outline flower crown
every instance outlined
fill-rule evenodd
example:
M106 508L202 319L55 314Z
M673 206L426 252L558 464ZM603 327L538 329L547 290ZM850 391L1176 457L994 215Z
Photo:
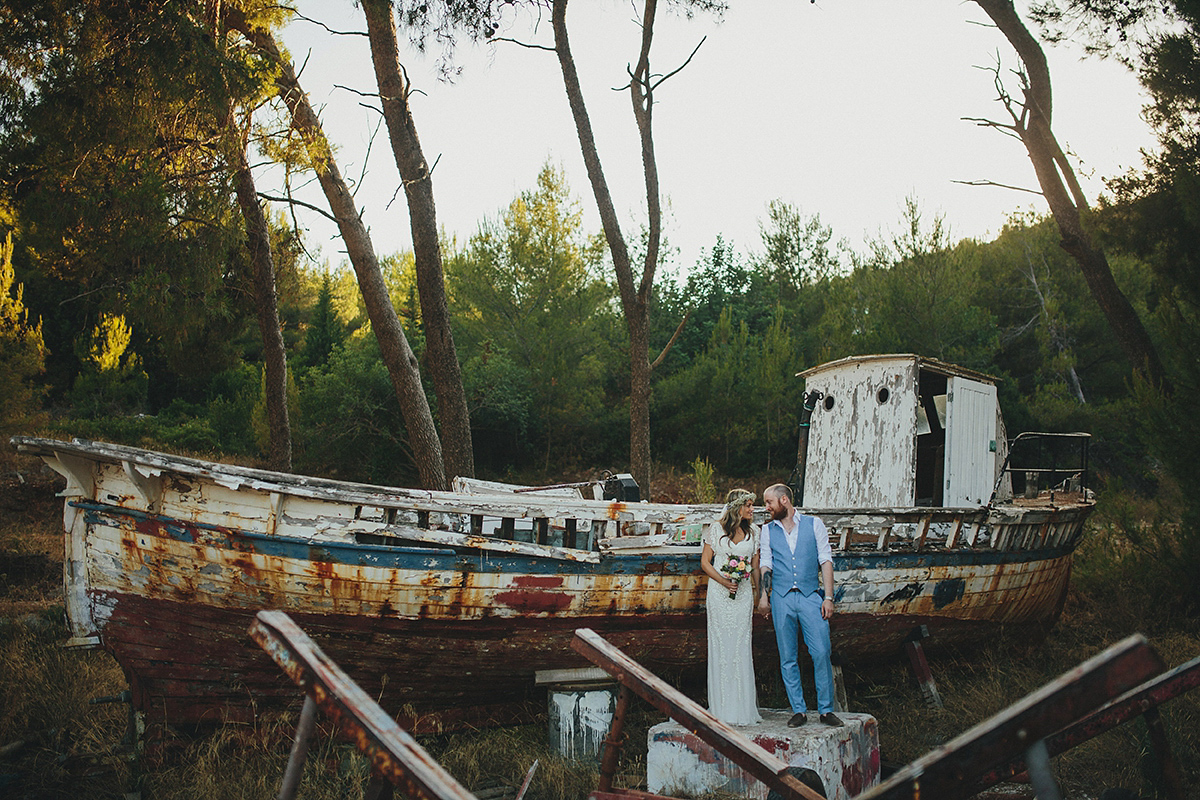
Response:
M756 496L752 493L744 490L734 494L732 498L728 500L725 505L725 509L730 512L734 511L741 506L748 500L753 500Z

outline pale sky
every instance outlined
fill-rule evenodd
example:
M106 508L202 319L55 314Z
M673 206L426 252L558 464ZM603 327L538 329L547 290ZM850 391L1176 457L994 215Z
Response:
M897 229L905 197L915 195L926 215L943 214L954 238L992 236L1013 210L1046 209L1041 197L1000 188L962 186L952 181L983 179L1036 189L1034 174L1020 142L960 119L966 117L1003 118L988 70L998 56L1015 94L1015 56L975 3L930 0L733 0L721 23L703 15L691 20L660 11L651 63L657 73L671 72L707 36L690 65L657 89L654 121L661 189L670 214L665 234L679 251L676 266L689 267L720 233L740 251L759 248L759 224L771 199L781 199L820 219L860 252L867 238ZM520 192L530 188L547 159L564 169L573 192L582 201L589 233L600 229L555 54L506 44L462 44L456 58L463 71L452 85L438 81L432 55L401 54L416 88L412 111L433 173L439 225L464 242L485 215L494 217ZM639 143L627 92L612 91L627 81L626 66L636 60L640 34L630 0L576 0L567 12L572 46L611 190L627 236L634 239L645 207ZM1144 100L1133 76L1118 64L1083 58L1080 48L1047 47L1055 98L1054 127L1062 145L1075 155L1084 190L1092 202L1103 189L1102 180L1140 163L1139 149L1154 144L1140 113ZM300 80L320 114L344 174L357 180L378 115L360 105L371 101L334 84L369 93L376 91L366 37L333 35L308 21L294 20L282 34L301 73ZM380 255L411 248L407 208L399 184L385 129L379 129L357 197ZM343 0L299 0L300 12L340 31L366 31L360 8ZM550 45L550 20L511 10L498 35ZM335 265L344 258L332 224L309 212L311 239ZM315 182L299 196L327 208ZM264 172L259 190L277 192Z

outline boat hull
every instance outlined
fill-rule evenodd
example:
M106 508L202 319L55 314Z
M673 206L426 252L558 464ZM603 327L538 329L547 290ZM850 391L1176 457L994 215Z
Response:
M64 585L73 646L103 646L116 657L148 722L191 724L250 716L277 704L298 702L299 694L246 635L253 614L263 609L286 610L347 673L414 730L508 718L510 710L539 700L535 672L586 666L568 645L576 627L592 628L647 667L682 686L702 687L707 654L705 604L707 581L700 568L700 537L720 507L595 501L522 495L480 496L348 484L181 458L116 445L17 438L18 448L41 457L66 478ZM1071 555L1092 504L1055 502L1050 504L960 509L822 510L834 555L836 611L832 621L833 648L846 664L894 658L915 626L928 626L931 647L967 646L989 640L1001 630L1044 629L1058 617L1069 579ZM778 662L770 622L755 616L754 638L760 675Z
M295 703L298 693L245 634L254 614L261 609L284 609L371 695L414 730L429 730L456 721L476 723L504 718L538 700L535 671L587 666L568 644L576 627L593 628L655 673L692 686L703 678L707 646L703 596L708 589L694 548L608 556L593 564L416 547L314 544L167 519L91 503L74 504L83 514L89 599L100 640L126 670L138 705L156 722L190 724L249 715L278 704ZM895 658L914 626L927 625L937 647L969 646L989 639L1002 630L1041 629L1056 619L1070 574L1070 547L1038 551L835 554L837 612L832 623L834 651L849 664ZM777 663L774 635L767 619L756 618L754 635L758 664Z

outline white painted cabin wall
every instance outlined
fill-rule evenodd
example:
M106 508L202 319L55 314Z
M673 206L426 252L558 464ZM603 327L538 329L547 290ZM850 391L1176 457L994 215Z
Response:
M917 408L917 361L910 356L848 364L807 376L806 390L818 389L834 399L833 408L827 409L823 398L811 418L803 505L816 508L911 507L915 496L915 431ZM882 404L877 399L880 388L888 389L889 399Z

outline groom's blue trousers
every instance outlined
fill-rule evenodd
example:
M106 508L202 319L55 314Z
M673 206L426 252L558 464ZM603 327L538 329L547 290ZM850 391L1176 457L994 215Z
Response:
M822 714L832 712L834 692L829 624L821 615L822 596L818 591L805 595L798 591L771 594L771 610L781 663L782 676L788 699L794 713L804 713L807 709L802 688L799 661L799 635L802 633L809 654L814 664L818 712Z

